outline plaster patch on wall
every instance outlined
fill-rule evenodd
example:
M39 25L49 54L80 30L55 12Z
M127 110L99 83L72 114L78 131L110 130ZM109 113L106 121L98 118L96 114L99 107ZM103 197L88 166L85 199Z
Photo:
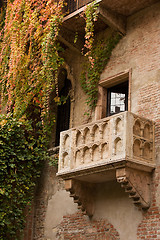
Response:
M137 209L124 191L116 182L111 182L113 183L109 183L103 184L103 186L98 193L98 197L96 201L96 210L95 212L94 219L108 219L108 220L115 228L119 233L120 237L121 240L137 240L137 230L138 226L142 220L142 212Z
M56 238L57 227L63 219L64 214L65 215L74 214L76 211L77 213L77 205L74 203L72 198L70 196L69 198L69 193L64 190L60 190L55 193L49 201L48 203L45 220L45 239L48 240L55 240Z

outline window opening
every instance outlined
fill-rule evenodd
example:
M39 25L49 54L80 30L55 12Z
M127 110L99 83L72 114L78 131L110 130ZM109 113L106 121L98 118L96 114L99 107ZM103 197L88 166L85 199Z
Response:
M123 112L128 110L128 81L122 83L107 89L107 116L109 116L113 115L117 113Z
M65 99L64 102L63 101L61 105L58 105L57 114L57 120L56 133L56 137L55 146L59 146L60 138L60 132L69 129L70 117L70 99L69 92L71 89L71 84L70 80L66 79L65 80L64 86L60 92L59 97Z

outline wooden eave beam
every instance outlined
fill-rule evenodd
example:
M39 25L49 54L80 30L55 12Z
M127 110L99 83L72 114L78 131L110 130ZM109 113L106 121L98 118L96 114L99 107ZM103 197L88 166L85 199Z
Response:
M114 13L109 10L106 9L101 6L99 6L98 9L99 14L99 18L104 21L107 25L114 29L119 31L122 35L125 35L126 33L126 19L125 17L118 14Z
M82 48L84 44L83 41L84 40L80 37L82 36L78 36L76 43L74 43L75 38L75 34L69 30L63 27L63 29L62 27L59 33L59 36L58 37L60 42L61 42L74 51L79 52L77 53L81 53Z
M92 4L94 2L90 2L92 3L89 3L84 6L83 6L80 8L67 15L63 18L63 22L64 22L78 15L84 11L85 11L86 7ZM95 0L94 3L97 4L101 4L99 3L103 0Z

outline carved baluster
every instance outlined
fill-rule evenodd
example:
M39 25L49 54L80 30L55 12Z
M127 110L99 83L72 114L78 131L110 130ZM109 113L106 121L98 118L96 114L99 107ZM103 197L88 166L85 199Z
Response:
M91 162L92 160L93 162L93 150L94 152L93 145L90 149Z
M103 124L104 123L100 124L99 128L100 138L100 142L102 142L103 138Z
M154 143L150 144L150 160L153 160L153 144Z
M100 159L104 158L103 157L102 147L103 143L102 142L99 146L100 155Z
M93 144L94 138L93 130L92 128L91 135L91 141Z
M140 157L143 158L144 156L144 147L145 141L143 140L141 140L140 151Z

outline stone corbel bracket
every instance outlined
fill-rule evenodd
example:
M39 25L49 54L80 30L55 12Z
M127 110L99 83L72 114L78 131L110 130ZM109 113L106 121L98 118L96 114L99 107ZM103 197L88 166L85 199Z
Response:
M129 198L131 198L136 206L142 209L148 209L150 206L150 202L151 200L150 195L151 177L151 173L139 170L126 167L124 167L116 170L116 175L117 183L118 181L121 185L121 187L125 189L125 192L129 193Z
M93 189L93 185L85 182L82 182L77 180L71 179L67 179L69 180L65 180L65 189L70 192L70 197L73 197L74 201L74 202L78 204L78 209L81 209L84 215L89 215L87 216L92 217L94 212L94 202Z

